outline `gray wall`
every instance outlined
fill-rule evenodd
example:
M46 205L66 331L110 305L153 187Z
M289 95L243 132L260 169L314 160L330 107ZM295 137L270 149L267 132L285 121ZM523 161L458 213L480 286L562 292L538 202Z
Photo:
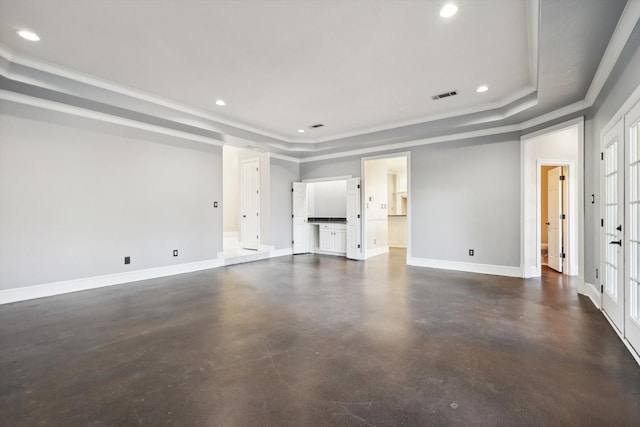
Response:
M344 176L361 177L361 158L359 157L350 157L334 159L324 161L306 162L300 164L300 179L312 179Z
M424 146L411 150L411 253L413 257L520 267L520 143L518 139L499 142L488 141L483 139L454 142ZM475 257L468 256L468 249L475 249Z
M599 222L601 215L599 210L600 202L599 172L600 154L600 133L610 120L640 84L640 24L637 24L620 58L597 100L585 123L585 246L585 281L594 284L600 284L600 279L595 279L595 269L599 267L600 255L599 240L600 226ZM596 194L596 204L591 204L591 194Z
M298 163L283 160L271 157L270 161L271 183L271 244L277 249L292 248L292 195L291 190L292 186L292 182L300 180L300 168Z
M520 135L513 133L502 135L414 147L410 149L411 155L411 253L412 257L519 267L520 263ZM361 156L340 159L301 163L300 179L306 179L345 175L361 176ZM475 249L475 257L468 257L468 249Z
M221 147L195 144L79 118L70 119L61 114L30 110L3 102L0 106L0 243L0 289L6 289L211 259L215 259L222 248L222 210L213 208L213 201L221 201ZM131 265L124 265L124 256L131 256ZM179 257L172 257L172 249L179 249Z

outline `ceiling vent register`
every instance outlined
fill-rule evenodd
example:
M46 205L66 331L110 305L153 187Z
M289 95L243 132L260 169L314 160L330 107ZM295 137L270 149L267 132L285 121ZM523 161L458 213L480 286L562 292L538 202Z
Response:
M448 92L432 96L433 101L434 100L437 100L453 96L457 95L457 91L450 91L452 92Z

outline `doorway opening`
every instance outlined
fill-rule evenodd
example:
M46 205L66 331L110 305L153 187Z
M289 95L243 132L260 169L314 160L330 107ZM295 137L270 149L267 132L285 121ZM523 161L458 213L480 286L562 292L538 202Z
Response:
M407 258L409 257L410 239L410 190L409 153L397 153L380 156L362 158L363 182L362 202L363 222L363 259L383 254L388 253L390 248L400 248L407 249Z
M558 269L569 276L583 276L584 256L581 250L584 237L581 225L584 220L584 211L578 207L583 205L583 183L581 178L583 161L584 119L581 117L522 137L522 180L523 186L521 230L521 245L522 277L540 277L543 263L543 234L547 234L547 256L551 249L549 245L549 227L543 219L542 196L543 190L542 181L543 167L554 166L558 179L555 185L557 192L555 197L562 193L562 201L557 200L557 227L551 227L554 234L553 249L559 257L554 260ZM560 176L565 176L561 181Z
M568 240L570 225L567 213L569 209L568 202L569 198L567 166L556 164L552 165L540 164L538 173L540 190L540 209L538 217L540 221L540 264L542 269L546 267L564 274L568 269L565 262L568 258Z
M223 255L227 264L265 258L269 255L268 237L269 231L268 215L269 211L269 157L266 153L224 145L223 153Z

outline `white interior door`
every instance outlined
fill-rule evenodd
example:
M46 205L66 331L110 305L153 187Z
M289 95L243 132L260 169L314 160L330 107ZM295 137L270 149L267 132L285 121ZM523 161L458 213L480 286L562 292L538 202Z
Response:
M624 197L624 138L622 122L618 122L610 131L606 133L602 141L603 149L602 163L603 203L602 252L604 256L604 261L602 278L603 282L603 310L621 332L623 331L624 295L624 275L623 264L624 258L622 225L624 221L624 207L623 203Z
M347 179L347 229L346 233L347 247L347 258L354 259L363 259L361 244L361 197L360 178Z
M563 202L563 183L561 179L563 176L562 167L557 167L547 171L548 213L547 227L548 231L548 266L553 269L559 272L563 272L563 222L562 218Z
M624 334L628 341L639 354L640 352L640 102L625 117L626 153L625 170L625 210L626 214L625 235L627 244L624 246L626 254L625 259L625 272L624 276L626 305L625 310L625 319Z
M260 178L259 159L242 160L241 175L241 204L240 211L241 213L240 224L241 246L246 249L256 250L259 248L260 218Z
M308 212L307 184L300 182L293 182L292 189L293 225L292 237L293 243L293 254L309 253L310 249L309 239Z

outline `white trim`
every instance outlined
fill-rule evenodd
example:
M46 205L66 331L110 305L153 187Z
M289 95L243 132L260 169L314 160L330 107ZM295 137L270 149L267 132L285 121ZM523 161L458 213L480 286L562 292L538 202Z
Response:
M508 126L500 127L467 132L436 137L422 139L384 145L329 154L313 156L301 158L300 163L303 163L340 158L361 155L397 149L401 149L456 140L467 139L513 132L517 132L521 130L518 125L510 125ZM386 155L382 155L384 158Z
M532 85L537 88L538 84L539 58L539 31L540 9L540 0L530 0L528 3L528 7L527 11L528 15L528 42L529 64L529 72Z
M378 248L367 250L365 255L365 259L372 257L389 253L389 246L384 246Z
M270 258L293 255L293 249L292 247L288 248L278 249L274 249L273 246L270 252Z
M584 116L580 116L549 127L545 127L545 128L522 136L521 140L526 140L534 138L561 130L566 129L574 125L584 124Z
M570 246L568 254L570 258L567 263L567 274L574 275L584 275L584 182L583 178L584 152L584 117L579 117L521 137L521 217L520 222L521 238L520 257L523 277L537 277L541 276L540 259L540 232L539 215L540 211L539 178L540 164L550 164L567 166L569 170L569 222L573 231L569 238ZM576 126L578 133L577 149L578 153L578 161L567 159L533 159L531 153L533 140L547 134L553 133ZM532 174L534 166L537 170Z
M72 280L4 290L0 290L0 305L21 301L81 291L157 278L221 267L227 265L239 264L253 261L286 256L294 254L292 248L275 249L271 245L269 253L258 252L247 257L242 256L224 259L224 252L219 252L216 259L134 271Z
M5 304L20 301L33 299L68 293L116 285L156 278L163 277L220 267L225 264L222 258L146 269L70 280L12 289L0 290L0 304Z
M566 169L565 173L568 176L566 190L568 198L566 215L567 219L566 226L562 244L568 257L562 262L563 266L563 273L568 275L575 276L580 275L578 259L576 252L578 249L578 230L576 222L576 214L578 210L576 193L577 189L577 171L575 162L567 160L543 159L536 159L536 236L535 240L536 244L535 254L537 259L536 264L541 265L542 236L541 221L541 189L541 168L544 166L560 166ZM541 271L537 275L541 275Z
M268 152L269 156L277 159L291 162L296 163L300 163L300 159L295 157L290 156L272 152Z
M172 129L111 115L66 104L4 90L0 90L0 100L16 103L29 106L86 118L137 129L163 135L171 136L187 140L223 147L223 141Z
M601 141L605 134L611 130L618 122L624 119L624 117L628 112L640 99L640 85L638 85L634 91L607 123L600 133Z
M636 362L640 365L640 355L633 347L617 328L614 323L604 310L601 310L601 312L607 321L608 321L612 328L624 344L629 351Z
M361 207L366 206L365 200L365 162L371 160L389 158L406 157L407 186L407 202L406 223L407 231L406 254L407 264L411 254L411 244L412 218L411 209L412 205L411 168L411 151L403 151L365 157L360 158L361 168ZM361 209L361 243L362 251L365 260L369 257L366 245L366 209Z
M596 308L600 310L602 309L601 296L601 292L597 289L596 285L586 282L585 281L583 287L579 287L578 293L587 296L591 301Z
M522 277L522 270L518 267L495 265L473 263L441 260L412 257L408 259L408 265L420 267L459 271L476 273L494 275L513 277Z
M345 180L353 178L353 176L351 175L346 175L342 176L324 177L321 178L305 179L300 182L310 183L317 182L323 182L332 181Z
M353 137L400 128L408 126L424 124L449 118L491 111L501 109L536 92L537 88L532 85L528 85L498 101L485 104L444 114L425 116L415 119L378 126L361 129L357 131L336 134L326 138L321 138L309 141L305 140L294 139L289 142L293 143L312 144L319 144L336 141L342 139ZM521 111L521 108L515 107L499 113L491 118L479 120L477 123L486 123L498 119L505 119ZM527 102L526 104L532 106L537 105L537 99L533 103Z
M238 239L239 237L239 231L227 231L223 232L223 239L229 239L233 238Z
M352 156L369 153L474 137L498 134L513 131L520 131L591 108L609 76L628 40L633 29L640 18L640 2L632 0L627 3L616 26L587 93L584 99L575 103L515 125L494 128L481 131L456 134L442 137L421 139L417 141L386 145L299 159L280 154L276 158L295 162L306 162ZM128 96L157 105L261 135L280 141L281 143L272 142L258 143L299 154L312 151L316 152L322 149L317 147L310 148L291 148L292 143L305 143L294 138L289 140L283 136L252 127L245 124L215 116L206 111L184 105L177 102L109 81L41 61L31 57L16 53L4 45L0 43L0 55L10 63L17 64ZM528 35L530 72L532 79L532 85L502 101L504 106L523 98L531 89L536 90L539 55L537 40L539 32L539 0L530 0L528 17L530 30ZM343 137L335 135L328 140L309 141L309 145L316 145L323 142L334 141ZM15 78L8 67L2 67L3 76ZM415 123L426 123L439 117L421 118ZM362 135L372 130L354 132L353 135ZM225 140L232 139L230 135L224 135ZM512 109L516 112L522 110L517 107ZM458 116L465 113L460 111L454 115ZM503 114L494 119L505 118ZM379 129L390 129L387 125Z
M104 79L50 63L25 55L17 53L4 45L1 45L0 54L12 63L16 64L85 84L156 105L205 119L242 130L279 140L285 140L286 138L278 134L258 129L240 122L223 118L206 111L183 104L179 102ZM16 74L9 71L5 76L14 80L21 81Z
M328 251L317 249L312 249L309 253L315 254L326 255L342 257L346 257L346 252L338 252Z
M614 30L610 40L585 97L590 106L594 103L601 91L614 67L628 40L633 30L640 19L640 1L634 0L628 1Z

